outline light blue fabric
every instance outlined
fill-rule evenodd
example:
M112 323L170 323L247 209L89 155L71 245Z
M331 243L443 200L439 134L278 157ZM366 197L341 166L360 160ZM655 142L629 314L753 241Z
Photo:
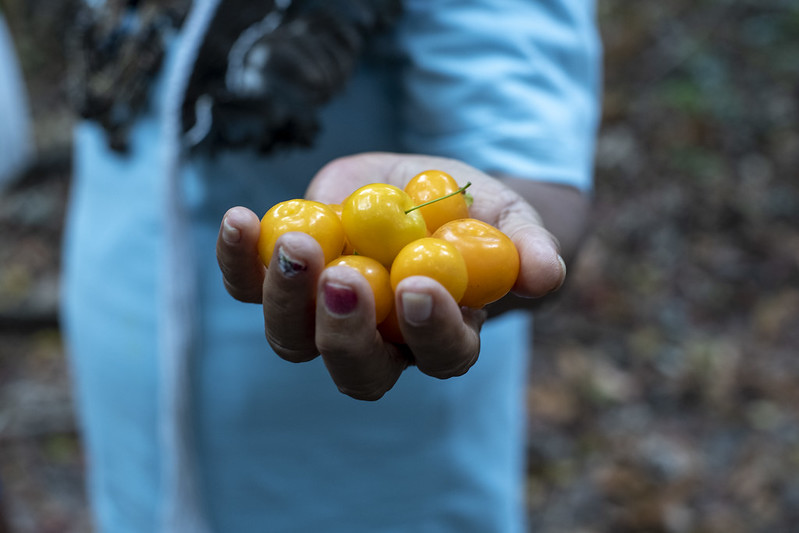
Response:
M25 85L17 59L14 45L4 17L0 12L0 192L15 179L34 155L34 142L31 119Z
M481 0L406 0L406 15L398 29L400 47L409 59L402 76L404 141L409 150L418 152L452 154L481 169L574 186L584 191L591 190L593 157L600 88L600 52L593 0L504 0L500 2Z
M293 366L272 354L264 338L260 308L234 301L224 290L213 251L221 215L232 205L246 205L260 214L277 201L300 196L313 173L332 157L369 150L408 150L456 157L483 168L589 188L596 106L598 45L588 0L523 2L500 8L495 2L437 2L409 1L406 16L392 37L393 61L365 65L341 96L325 110L323 134L313 151L299 150L264 160L245 153L225 154L216 159L193 158L182 168L182 182L191 212L192 239L199 279L199 334L191 379L196 393L192 400L202 503L215 532L523 532L524 394L530 341L527 316L513 313L485 325L480 359L466 376L442 382L410 369L381 401L369 403L355 401L337 392L320 360ZM90 489L100 532L155 532L163 496L159 446L158 259L163 247L164 217L157 196L164 174L158 164L164 139L157 105L133 129L132 158L108 153L99 128L84 123L76 132L76 173L65 245L64 316L89 464Z

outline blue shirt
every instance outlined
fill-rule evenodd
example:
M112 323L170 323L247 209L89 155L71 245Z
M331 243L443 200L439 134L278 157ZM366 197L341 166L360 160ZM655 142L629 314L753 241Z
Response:
M179 171L190 212L190 236L197 257L185 267L195 269L199 284L196 349L191 374L192 423L201 505L214 532L524 532L524 398L530 342L528 317L515 312L485 324L479 361L465 376L440 382L410 368L380 402L360 402L338 393L321 360L291 365L274 355L265 340L260 308L235 301L225 291L213 252L221 216L232 205L244 205L261 214L277 201L300 196L314 172L333 157L371 150L407 151L455 157L484 170L589 188L597 116L599 52L592 2L585 0L453 1L408 0L405 13L378 59L364 62L343 93L324 110L322 132L313 150L296 150L265 158L246 152L187 158ZM162 106L154 104L133 128L130 156L110 153L97 126L83 123L76 131L75 180L65 244L64 318L89 466L89 487L99 532L155 532L162 506L164 461L159 436L159 302L159 257L164 251L159 158L165 143Z

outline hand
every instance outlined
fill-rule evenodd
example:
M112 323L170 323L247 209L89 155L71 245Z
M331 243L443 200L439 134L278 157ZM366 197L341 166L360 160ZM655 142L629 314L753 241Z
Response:
M464 374L476 362L480 348L479 330L487 316L484 310L460 308L439 282L420 276L404 279L396 288L396 302L400 325L406 345L401 346L383 341L376 328L372 293L365 279L355 271L346 267L325 268L321 248L312 237L299 233L287 233L278 240L269 268L264 268L258 256L259 216L247 209L235 206L224 216L217 244L217 255L226 288L233 297L244 302L263 303L266 338L279 356L293 362L308 361L321 354L331 377L341 392L358 399L376 400L391 388L408 365L413 361L425 374L443 379ZM375 182L391 183L401 188L417 173L430 169L444 170L454 176L459 183L472 182L471 193L474 197L471 215L498 227L512 239L520 253L521 271L513 292L525 298L539 297L555 290L562 284L565 273L557 241L543 226L537 212L519 195L499 181L465 164L449 159L425 156L378 153L368 153L335 160L319 171L307 189L306 198L326 203L339 203L351 192L363 185Z

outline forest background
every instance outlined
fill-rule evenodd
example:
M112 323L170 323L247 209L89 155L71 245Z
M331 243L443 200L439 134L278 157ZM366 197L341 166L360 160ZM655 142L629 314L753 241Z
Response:
M538 313L529 393L530 425L528 496L532 530L541 533L789 533L799 524L799 121L799 4L791 0L672 0L665 2L599 0L599 19L605 48L603 118L598 145L592 231L560 297ZM63 25L70 2L62 0L0 0L16 41L31 99L39 159L13 188L0 195L0 476L3 486L0 502L14 533L81 533L89 531L84 492L84 461L71 407L69 380L57 319L60 240L68 190L71 116L67 108Z

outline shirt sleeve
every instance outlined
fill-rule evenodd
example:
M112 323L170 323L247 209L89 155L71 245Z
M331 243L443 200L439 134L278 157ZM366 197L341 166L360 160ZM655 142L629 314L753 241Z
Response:
M570 185L585 191L592 189L593 161L599 115L601 55L594 0L405 0L405 14L397 31L398 45L404 60L401 91L403 95L401 106L405 146L411 151L457 158L485 171Z

